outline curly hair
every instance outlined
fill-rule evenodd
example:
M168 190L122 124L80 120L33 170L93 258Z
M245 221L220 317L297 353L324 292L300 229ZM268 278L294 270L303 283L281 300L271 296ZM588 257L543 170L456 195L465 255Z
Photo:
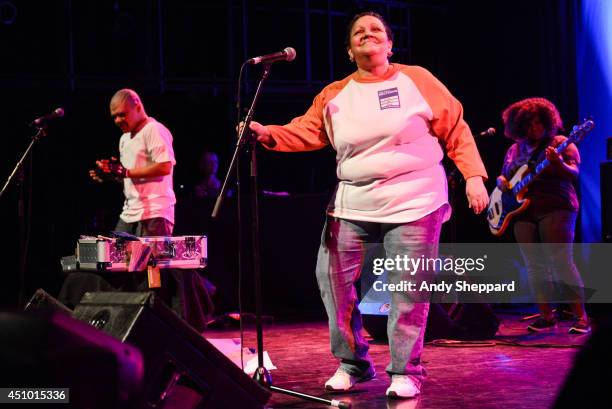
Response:
M556 133L564 127L559 113L555 105L550 101L544 98L538 97L534 97L521 100L512 104L505 109L502 114L502 118L505 126L504 136L516 141L525 139L533 120L537 118L543 124L545 131L545 137L554 137Z

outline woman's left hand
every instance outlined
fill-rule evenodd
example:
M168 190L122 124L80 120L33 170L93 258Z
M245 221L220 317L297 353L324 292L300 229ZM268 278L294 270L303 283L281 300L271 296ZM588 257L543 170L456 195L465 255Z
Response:
M548 146L545 151L545 153L546 159L554 165L558 165L562 163L563 163L563 158L560 153L558 153L554 147Z
M469 207L472 208L475 214L479 214L487 207L489 202L489 198L488 193L484 185L483 178L480 176L474 176L466 179L466 193Z

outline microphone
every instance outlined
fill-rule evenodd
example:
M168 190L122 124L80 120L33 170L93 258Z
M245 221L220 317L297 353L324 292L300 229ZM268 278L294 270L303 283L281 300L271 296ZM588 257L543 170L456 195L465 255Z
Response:
M293 61L296 56L296 52L294 48L290 47L286 47L283 51L256 57L247 60L246 63L254 65L262 63L271 63L277 61Z
M488 136L492 136L496 134L496 129L492 127L488 128L488 129L477 134L473 134L474 138L476 138Z
M35 120L30 123L31 128L32 127L41 127L45 125L49 121L54 119L63 117L64 115L64 109L60 107L48 114L35 119Z

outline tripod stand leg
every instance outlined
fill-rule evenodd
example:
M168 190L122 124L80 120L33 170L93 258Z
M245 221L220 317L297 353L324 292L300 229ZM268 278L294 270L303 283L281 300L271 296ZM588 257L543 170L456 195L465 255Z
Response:
M316 402L343 409L351 409L351 404L352 403L338 400L330 400L317 397L286 389L285 389L270 385L268 388L273 391L315 402Z
M541 317L543 315L540 313L535 313L537 314L528 315L521 318L520 321L525 321L530 320L532 319ZM553 309L552 312L555 313L557 312L557 309Z
M351 403L337 400L329 400L306 394L278 387L272 385L272 380L271 376L266 368L262 366L263 367L258 367L254 374L253 379L262 386L274 392L282 393L291 396L319 403L326 404L326 405L343 409L351 409Z

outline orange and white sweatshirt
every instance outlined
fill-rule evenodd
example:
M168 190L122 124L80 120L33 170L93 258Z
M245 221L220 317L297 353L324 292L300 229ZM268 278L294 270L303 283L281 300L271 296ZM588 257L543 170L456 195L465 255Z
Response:
M404 223L417 220L443 206L447 209L444 220L450 217L446 177L442 164L443 152L439 142L444 145L448 154L466 179L473 176L488 177L469 127L463 119L463 108L442 83L423 67L392 64L384 77L362 77L357 72L324 88L315 98L312 105L304 115L283 126L268 125L274 142L266 147L273 150L286 152L315 150L331 144L336 151L338 186L328 208L328 215L344 219L384 223Z

